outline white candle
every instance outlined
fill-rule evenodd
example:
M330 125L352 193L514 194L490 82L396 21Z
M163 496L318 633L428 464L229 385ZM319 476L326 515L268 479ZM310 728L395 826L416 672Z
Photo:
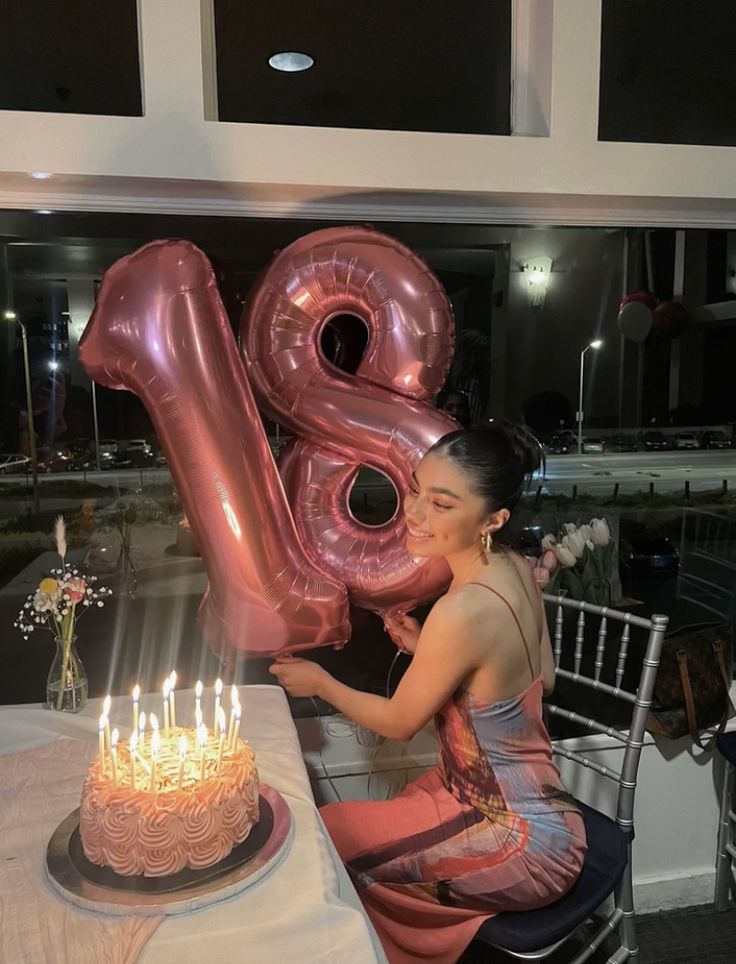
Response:
M221 706L221 696L223 685L222 681L219 677L215 683L215 697L214 714L213 729L216 729L219 721L219 713Z
M220 771L222 763L222 758L226 733L226 718L224 710L220 707L217 721L219 725L220 732L217 765L218 772Z
M201 698L203 690L203 684L201 680L198 680L195 686L195 717L198 712L201 717Z
M198 731L200 727L203 723L203 718L200 706L195 706L195 729Z
M231 688L231 707L229 723L228 738L228 745L230 745L235 722L235 711L239 704L239 700L237 688L234 683Z
M179 743L179 762L178 785L179 789L181 789L183 785L184 772L186 752L187 752L187 742L185 737L181 735Z
M157 760L160 744L160 735L157 727L152 730L151 743L151 763L150 786L151 793L156 791L156 780L157 776L156 772L157 766Z
M240 707L238 707L236 712L235 723L231 747L232 750L235 750L239 732L240 726L241 714Z
M138 727L139 740L140 744L141 751L143 751L145 746L145 732L146 716L145 712L141 712L139 716Z
M136 761L138 738L138 733L136 729L131 734L129 743L130 757L130 783L131 789L136 790Z
M99 716L99 738L98 753L100 774L104 775L105 759L105 717L104 713Z
M111 743L110 736L109 716L111 708L111 697L108 693L103 702L102 712L106 719L105 726L105 739L107 750L110 750Z
M140 687L137 683L133 689L132 693L133 705L132 715L133 719L132 731L136 730L138 722L140 690Z
M170 693L169 697L170 707L170 725L172 728L176 727L175 696L174 690L175 688L177 677L176 671L172 671L169 678L170 682Z
M164 730L166 735L169 736L170 724L170 719L169 698L171 687L170 679L168 677L163 684L163 708Z
M198 729L198 736L201 752L201 765L200 780L204 781L205 777L206 757L207 731L206 725L202 724Z
M117 728L113 728L111 735L111 765L113 786L117 786L118 777L117 776L117 744L119 737L119 733Z

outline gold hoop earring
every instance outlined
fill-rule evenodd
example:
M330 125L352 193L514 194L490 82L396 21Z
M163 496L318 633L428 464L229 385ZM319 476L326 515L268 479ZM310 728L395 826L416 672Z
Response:
M481 540L482 548L485 553L489 556L493 551L493 541L491 532L487 531L482 535Z

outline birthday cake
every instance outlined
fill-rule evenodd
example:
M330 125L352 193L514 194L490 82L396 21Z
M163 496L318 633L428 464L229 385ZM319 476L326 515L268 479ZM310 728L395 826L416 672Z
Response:
M89 769L82 793L79 830L84 854L92 864L110 867L120 875L157 877L174 874L187 868L202 869L218 863L247 838L259 818L259 779L252 748L235 734L229 740L192 728L171 727L158 734L133 734L130 741L113 742L112 749L97 756Z

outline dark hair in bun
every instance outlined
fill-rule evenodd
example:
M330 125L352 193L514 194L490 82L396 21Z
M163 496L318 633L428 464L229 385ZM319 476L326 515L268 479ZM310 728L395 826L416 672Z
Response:
M440 439L429 451L450 458L471 477L471 487L486 501L490 513L505 508L512 512L523 492L528 479L544 465L544 452L540 443L524 424L498 419L481 426L449 433Z

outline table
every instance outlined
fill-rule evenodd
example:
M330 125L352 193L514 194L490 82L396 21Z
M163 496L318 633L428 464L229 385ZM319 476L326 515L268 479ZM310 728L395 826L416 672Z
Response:
M315 807L296 732L283 691L277 686L239 687L243 713L241 733L255 749L261 780L277 789L285 798L295 818L295 834L289 854L266 878L234 898L187 916L165 918L139 957L140 964L182 964L186 962L228 961L234 964L244 960L278 964L295 961L371 964L387 960ZM0 754L16 753L38 747L62 736L95 744L101 700L92 700L78 716L56 713L35 705L0 707ZM112 700L111 721L127 737L131 719L131 698L117 697ZM194 718L193 691L176 691L177 721L188 722ZM160 693L141 696L141 710L160 714ZM212 697L211 687L202 702L206 716Z

